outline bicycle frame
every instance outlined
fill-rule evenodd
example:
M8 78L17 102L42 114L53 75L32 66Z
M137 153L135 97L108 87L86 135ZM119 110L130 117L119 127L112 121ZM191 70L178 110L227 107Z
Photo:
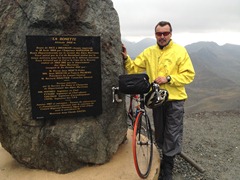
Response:
M130 95L129 100L129 106L127 110L127 114L130 121L131 121L129 125L133 128L135 120L136 117L140 109L140 100L139 95Z

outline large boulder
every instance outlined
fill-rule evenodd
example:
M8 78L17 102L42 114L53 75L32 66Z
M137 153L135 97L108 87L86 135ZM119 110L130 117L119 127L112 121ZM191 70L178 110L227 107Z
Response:
M127 129L125 107L124 103L112 103L112 86L117 85L117 81L118 75L124 73L121 57L121 42L119 22L117 13L113 7L111 0L50 0L46 1L36 0L24 1L26 0L17 0L13 1L5 0L1 0L0 9L0 109L0 138L2 146L20 163L30 168L44 169L61 173L68 173L88 164L102 164L107 162L118 149L119 146L125 137ZM102 85L102 114L95 117L78 117L53 119L36 120L32 118L28 68L28 63L26 43L26 35L30 35L93 36L101 36L101 63Z

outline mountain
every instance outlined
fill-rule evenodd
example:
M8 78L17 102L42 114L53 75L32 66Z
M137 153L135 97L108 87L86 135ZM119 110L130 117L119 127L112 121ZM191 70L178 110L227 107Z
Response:
M189 97L186 103L186 113L190 113L206 111L216 111L235 110L240 109L240 45L227 44L220 46L214 42L198 42L185 46L190 56L196 72L196 76L194 80L190 85L186 86L187 92ZM156 43L154 39L145 39L137 43L123 41L128 50L128 54L134 59L140 52L147 47Z
M145 50L145 48L150 46L156 44L156 40L151 38L146 38L142 40L136 43L135 43L125 40L122 41L123 43L127 48L128 54L129 54L131 58L135 58L137 55L141 53L144 48Z
M240 46L234 45L228 45L220 46L215 43L211 42L198 42L200 43L196 43L189 45L186 46L186 47L193 62L194 64L195 62L198 66L200 65L209 70L217 75L222 79L227 79L239 85L240 85L240 53ZM234 48L229 48L232 47Z

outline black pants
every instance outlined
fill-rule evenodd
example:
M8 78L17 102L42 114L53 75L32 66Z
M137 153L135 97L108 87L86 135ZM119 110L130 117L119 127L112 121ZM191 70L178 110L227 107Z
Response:
M163 105L154 109L153 110L153 115L155 131L155 140L158 145L162 150L162 153L167 156L175 156L175 155L180 153L182 149L183 124L184 106L184 100L179 100L181 101L169 101L167 102Z

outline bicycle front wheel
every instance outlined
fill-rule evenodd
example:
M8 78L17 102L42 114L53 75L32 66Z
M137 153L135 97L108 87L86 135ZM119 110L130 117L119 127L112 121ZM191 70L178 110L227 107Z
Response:
M148 116L142 112L139 112L134 125L134 131L132 143L132 147L134 160L135 167L138 175L142 178L147 178L150 172L151 166L152 164L153 148L152 132L150 122Z

